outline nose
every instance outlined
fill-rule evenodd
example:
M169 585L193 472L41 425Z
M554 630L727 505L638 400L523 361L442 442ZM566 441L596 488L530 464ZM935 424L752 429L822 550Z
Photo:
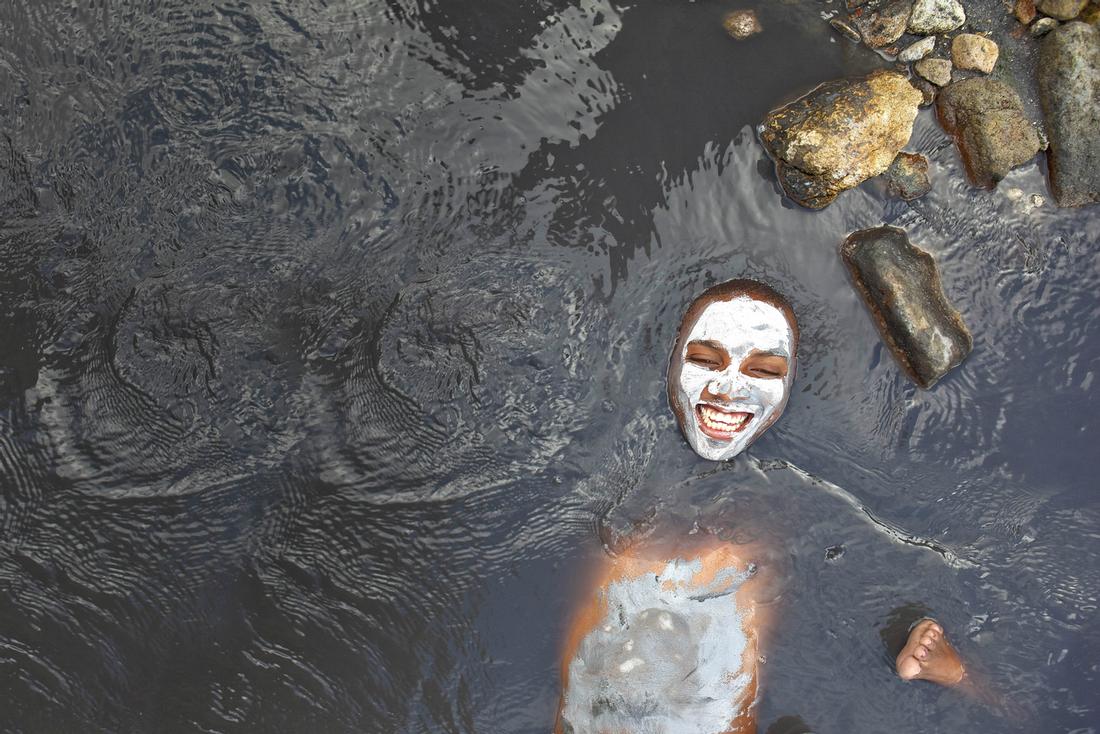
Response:
M711 381L708 385L708 391L714 396L728 399L732 398L735 390L735 383L734 376L727 370Z

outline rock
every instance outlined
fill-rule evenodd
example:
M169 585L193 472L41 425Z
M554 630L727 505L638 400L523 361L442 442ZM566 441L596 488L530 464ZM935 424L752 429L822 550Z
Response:
M1036 6L1039 11L1048 16L1061 20L1071 20L1078 16L1088 3L1088 0L1038 0Z
M1051 188L1059 206L1068 207L1100 202L1100 30L1083 22L1070 22L1049 33L1041 42L1038 66L1040 97L1050 143L1048 154Z
M945 86L951 82L951 77L953 65L950 60L935 58L926 58L915 63L913 67L917 74L932 83L940 87Z
M948 32L957 29L965 23L966 17L962 4L956 0L916 0L912 8L908 26L908 32L918 35L929 35Z
M1082 12L1078 18L1078 20L1082 21L1094 26L1100 25L1100 4L1092 3Z
M726 14L723 20L723 26L731 37L741 40L764 31L754 11L749 9L742 9L732 11Z
M962 33L953 39L951 47L951 54L954 65L959 69L979 71L988 74L994 69L999 53L999 49L996 43L990 39L976 34Z
M852 27L849 23L841 19L831 19L830 24L834 29L838 30L842 35L855 42L861 42L861 37L856 29Z
M909 19L911 0L889 0L885 3L873 9L861 9L851 15L851 20L865 43L873 48L884 47L896 41L905 32Z
M841 249L842 257L883 339L905 371L922 388L929 389L949 371L961 363L972 349L973 340L959 313L946 299L934 260L929 254L912 245L903 230L892 227L879 227L855 232L847 238Z
M1033 37L1039 37L1044 35L1055 28L1059 26L1058 21L1052 18L1046 17L1035 21L1030 28Z
M1014 8L1014 14L1018 21L1025 25L1030 24L1036 15L1036 8L1034 0L1016 0Z
M834 81L823 84L801 98L770 113L761 127L761 140L776 162L778 178L787 194L798 203L811 209L820 209L832 202L839 193L885 171L900 149L908 142L922 94L910 84L905 76L896 72L880 70L860 79Z
M992 188L1013 168L1029 161L1041 147L1039 135L1024 114L1022 103L1016 92L1005 83L984 77L975 77L951 84L942 90L937 98L937 113L942 126L953 136L963 158L970 179L977 187Z
M898 56L898 60L904 63L909 63L917 61L929 55L934 50L936 39L934 36L929 36L905 48Z
M931 185L928 175L928 160L925 156L901 151L883 175L886 181L888 191L893 195L906 201L911 201L927 194L931 189Z
M933 104L938 90L938 87L925 79L918 76L911 80L911 84L921 92L922 96L922 101L919 107L927 107Z

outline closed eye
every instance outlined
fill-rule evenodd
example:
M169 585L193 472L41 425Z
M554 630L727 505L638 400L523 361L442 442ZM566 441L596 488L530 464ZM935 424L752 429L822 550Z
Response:
M784 355L765 353L754 353L747 356L740 366L741 373L747 376L762 379L780 379L786 377L789 369L788 360Z
M715 371L725 369L729 362L729 357L725 349L711 342L701 341L689 343L685 353L685 362L706 369Z

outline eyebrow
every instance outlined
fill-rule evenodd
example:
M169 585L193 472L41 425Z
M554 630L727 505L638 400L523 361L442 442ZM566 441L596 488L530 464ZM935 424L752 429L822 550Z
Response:
M725 352L728 350L719 342L712 340L693 340L688 342L688 346L693 345L700 345L704 346Z
M767 350L760 350L756 349L749 353L748 357L757 356L761 356L781 358L789 361L789 355L781 351Z

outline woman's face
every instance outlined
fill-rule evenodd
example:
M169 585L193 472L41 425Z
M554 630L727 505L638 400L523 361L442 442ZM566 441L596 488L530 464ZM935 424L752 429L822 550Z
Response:
M705 306L682 342L681 353L674 355L670 377L675 410L682 431L693 449L705 459L727 461L743 451L779 417L788 399L794 370L794 333L784 313L772 304L745 296L736 296L729 300L715 300Z

